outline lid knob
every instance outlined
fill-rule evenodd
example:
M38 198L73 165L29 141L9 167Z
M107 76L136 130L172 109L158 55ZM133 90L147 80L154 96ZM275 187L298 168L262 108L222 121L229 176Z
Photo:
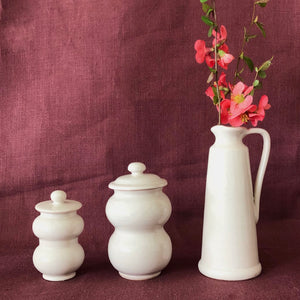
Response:
M55 190L57 191L53 191L50 196L51 200L52 200L54 205L56 205L64 203L67 197L66 193L65 192L60 190Z
M129 164L128 169L132 174L133 175L139 175L143 173L146 169L146 166L142 163L138 162L134 162Z

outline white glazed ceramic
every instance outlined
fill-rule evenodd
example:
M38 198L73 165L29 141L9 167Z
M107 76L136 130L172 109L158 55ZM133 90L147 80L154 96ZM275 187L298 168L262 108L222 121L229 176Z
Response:
M51 200L38 203L34 208L41 213L34 221L32 227L34 233L39 239L39 245L35 250L33 256L33 262L35 267L43 274L43 278L50 281L60 281L70 279L76 275L76 270L82 265L84 258L84 250L78 242L78 237L83 230L84 226L83 219L77 214L77 210L81 208L81 203L76 201L66 199L66 193L62 191L55 191L51 193Z
M201 260L198 265L201 273L212 278L226 280L242 280L251 278L260 274L261 270L261 265L259 261L257 243L256 226L259 216L259 206L262 183L268 160L270 149L270 138L268 133L263 129L256 128L248 129L239 127L235 128L218 125L211 128L216 138L215 143L211 146L209 154L206 187ZM248 148L243 144L242 139L248 134L260 134L263 138L263 151L256 179L254 194L252 184Z
M152 278L158 276L163 268L169 263L172 252L172 246L171 241L163 226L169 218L171 213L171 205L168 197L162 192L162 188L167 185L167 181L153 174L143 174L146 168L144 164L140 163L131 163L128 168L131 174L122 176L108 185L114 190L114 194L108 201L106 207L106 215L109 220L116 229L110 238L108 246L108 254L111 263L123 278L134 280L143 280Z

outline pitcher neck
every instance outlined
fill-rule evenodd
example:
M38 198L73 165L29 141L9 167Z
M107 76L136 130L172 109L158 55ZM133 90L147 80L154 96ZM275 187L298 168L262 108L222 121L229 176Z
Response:
M243 127L232 127L221 125L216 125L211 128L212 133L215 135L216 141L215 139L215 144L222 145L231 145L239 143L242 143L242 140L246 133L247 129Z

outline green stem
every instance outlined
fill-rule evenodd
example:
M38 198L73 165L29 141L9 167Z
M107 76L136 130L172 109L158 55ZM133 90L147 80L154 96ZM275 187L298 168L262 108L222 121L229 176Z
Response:
M238 78L239 70L239 66L241 59L242 54L243 56L244 49L246 42L246 32L247 34L248 30L254 23L255 15L255 3L253 3L253 7L251 21L249 28L243 29L245 30L244 31L243 41L240 53L238 57L237 62L236 69L234 75L235 76L234 83L235 84Z
M257 78L258 74L257 70L253 81L254 84L254 82Z
M221 111L220 102L221 102L220 98L220 94L218 82L218 73L217 56L217 37L218 31L217 20L215 4L215 1L213 1L213 8L215 28L216 36L215 38L216 40L214 48L214 52L215 68L216 89L217 90L218 106L219 107L218 114L218 125L222 124L221 123Z
M255 15L255 8L256 6L254 2L253 7L252 16L251 21L251 25L255 24L254 23Z
M241 55L243 54L245 43L245 39L244 37L243 42L239 56L238 56L236 68L234 75L235 76L234 83L235 85L237 81L237 80L239 77L239 66L241 59Z

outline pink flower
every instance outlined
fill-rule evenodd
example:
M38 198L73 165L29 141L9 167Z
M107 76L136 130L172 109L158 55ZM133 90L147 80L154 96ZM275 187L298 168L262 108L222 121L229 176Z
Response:
M232 87L231 100L233 100L233 104L239 104L243 102L248 98L251 97L251 103L252 101L252 96L248 94L253 90L253 86L251 86L247 87L244 83L240 81L236 85Z
M250 110L249 115L249 119L251 122L253 126L257 126L258 121L263 121L263 120L265 116L265 110L268 110L271 106L268 102L268 97L265 95L263 95L260 100L259 103L259 105L257 111L255 107L255 109Z
M226 45L224 43L219 49L218 53L219 57L219 59L217 61L220 67L221 67L226 70L227 70L229 62L230 64L234 58L233 55L230 54L221 49L221 48Z
M252 91L253 87L253 86L248 87L244 84L242 82L238 82L233 88L231 95L231 100L230 111L229 122L232 126L236 127L248 122L249 118L247 111L252 111L256 110L256 106L252 105L253 99L253 97L248 94Z

